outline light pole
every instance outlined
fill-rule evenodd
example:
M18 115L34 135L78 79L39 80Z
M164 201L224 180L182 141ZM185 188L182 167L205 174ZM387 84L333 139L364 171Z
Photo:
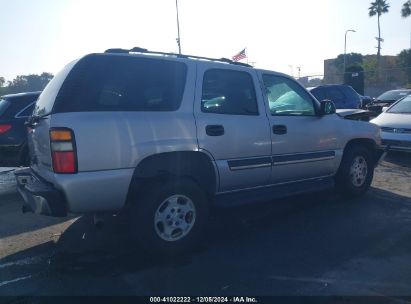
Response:
M294 72L293 74L294 69L293 71L293 65L288 65L290 68L291 72L291 76L294 77Z
M176 39L178 46L179 50L179 54L181 54L181 45L180 32L179 19L178 4L178 0L176 0L176 6L177 18L177 22L178 38Z
M345 76L346 66L346 49L347 33L350 32L357 32L354 30L347 30L345 33L344 49L344 74Z

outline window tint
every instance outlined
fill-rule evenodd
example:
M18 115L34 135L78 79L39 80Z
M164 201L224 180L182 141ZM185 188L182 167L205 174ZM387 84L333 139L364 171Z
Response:
M5 119L12 119L21 111L26 107L32 103L37 99L38 95L16 95L18 96L7 97L7 100L8 104L2 111L1 109L2 118Z
M63 85L57 97L54 112L104 111L173 111L178 109L181 103L186 79L186 64L159 59L152 59L124 56L91 55L84 58L75 65Z
M407 113L407 114L411 113L411 96L407 97L405 97L405 98L401 100L389 109L388 112L393 113Z
M19 113L18 117L28 117L32 115L34 109L35 103L33 103L30 105L20 113Z
M303 88L294 81L285 77L270 75L263 75L263 79L269 104L270 111L272 115L312 116L315 116L315 110L312 98Z
M0 99L0 117L4 114L7 109L9 105L9 102L8 101L4 99Z
M203 112L220 114L243 115L258 115L258 110L255 90L252 78L249 73L245 72L221 69L212 69L205 72L203 82L202 101L201 106Z
M320 88L315 88L310 91L318 101L321 101L327 99L326 93L324 89Z

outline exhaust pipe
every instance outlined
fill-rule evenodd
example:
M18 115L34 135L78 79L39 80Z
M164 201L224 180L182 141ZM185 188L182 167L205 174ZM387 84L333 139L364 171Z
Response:
M97 229L101 229L103 228L105 223L104 219L100 216L96 214L95 214L93 218L93 222L95 226Z

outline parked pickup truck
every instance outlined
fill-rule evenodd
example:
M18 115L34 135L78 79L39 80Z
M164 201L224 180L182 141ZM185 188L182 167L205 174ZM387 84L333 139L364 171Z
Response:
M374 168L380 156L380 128L372 123L345 119L336 114L332 101L319 101L292 78L280 73L257 69L225 59L214 59L155 52L135 48L131 50L111 49L101 54L91 54L70 63L51 81L40 96L29 122L29 144L32 166L15 172L19 190L25 201L24 210L52 216L65 216L69 213L114 213L125 209L130 218L130 229L143 248L155 253L166 254L178 254L194 246L205 227L210 207L264 201L289 195L335 187L344 196L358 196L366 192L372 181Z

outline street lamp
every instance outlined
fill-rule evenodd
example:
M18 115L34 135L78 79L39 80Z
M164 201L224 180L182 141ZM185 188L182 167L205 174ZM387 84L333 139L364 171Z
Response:
M347 33L350 32L357 32L354 30L347 30L345 33L344 51L344 74L345 76L346 66L346 49Z

